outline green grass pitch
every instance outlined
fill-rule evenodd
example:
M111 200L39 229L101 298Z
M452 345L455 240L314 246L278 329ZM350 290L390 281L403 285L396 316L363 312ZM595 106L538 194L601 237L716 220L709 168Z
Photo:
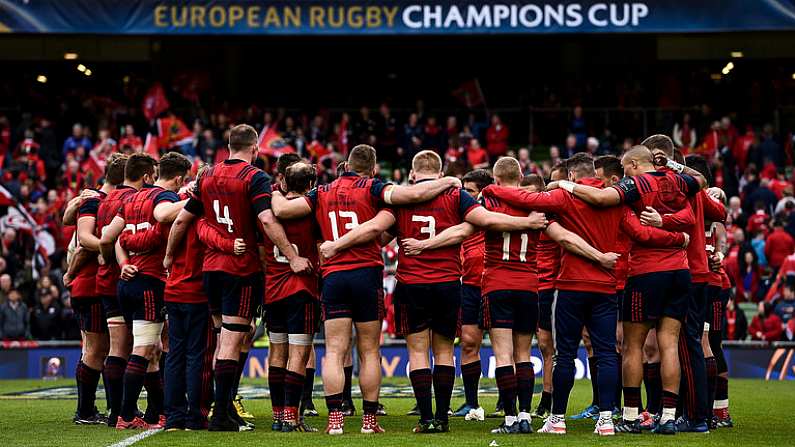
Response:
M452 419L450 434L414 435L410 431L417 418L404 416L414 403L412 398L387 398L382 400L390 416L380 418L387 433L382 435L359 435L360 417L346 419L346 435L333 437L318 433L270 433L270 405L268 399L250 399L245 401L246 408L256 416L257 431L246 433L218 433L198 432L158 433L139 442L134 446L200 446L204 447L285 446L295 447L312 446L320 447L343 446L469 446L488 447L493 441L504 447L534 445L546 447L573 445L649 446L653 445L754 447L794 445L792 416L795 412L795 382L767 382L760 380L732 380L730 384L731 411L736 424L735 428L717 430L708 435L679 434L674 437L644 435L618 435L612 438L600 438L592 434L593 421L568 422L568 435L560 437L549 435L492 435L488 431L499 423L499 419L488 419L484 422L467 422L459 418ZM104 427L72 425L71 421L76 401L67 399L16 399L0 396L0 447L21 446L78 447L107 446L134 435L134 431L119 432ZM72 381L0 381L0 395L56 386L68 386ZM577 412L590 402L590 382L582 380L577 382L570 401L569 413ZM483 396L480 403L489 410L494 407L496 396ZM323 411L320 418L308 418L310 424L322 429L325 421ZM324 408L322 397L314 397L318 409ZM454 398L453 406L458 407L462 398ZM540 426L541 421L534 421L534 430ZM407 384L391 378L391 383ZM484 383L493 385L493 381L484 380Z

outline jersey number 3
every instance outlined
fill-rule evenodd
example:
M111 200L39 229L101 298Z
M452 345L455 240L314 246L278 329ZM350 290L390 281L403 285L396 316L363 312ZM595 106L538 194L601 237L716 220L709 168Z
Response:
M223 215L221 215L221 206L219 200L213 200L213 209L216 216L217 222L223 225L226 225L229 233L233 233L233 227L234 223L230 215L229 209L227 205L223 205Z

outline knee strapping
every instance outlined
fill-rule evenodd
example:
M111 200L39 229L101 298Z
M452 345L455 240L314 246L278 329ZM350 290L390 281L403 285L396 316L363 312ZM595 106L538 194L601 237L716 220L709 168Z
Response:
M150 346L155 346L159 344L162 331L164 324L162 323L137 320L133 322L133 347Z
M268 334L271 343L282 344L288 343L289 338L287 333L283 333L269 332Z
M311 346L313 341L313 334L288 334L288 341L290 345L305 346Z
M251 329L250 325L246 324L226 323L222 323L222 328L232 332L245 333L249 333Z

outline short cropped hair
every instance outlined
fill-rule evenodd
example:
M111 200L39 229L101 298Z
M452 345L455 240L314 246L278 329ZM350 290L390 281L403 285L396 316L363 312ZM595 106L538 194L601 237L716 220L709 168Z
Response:
M114 186L122 184L125 178L125 169L128 158L127 155L120 153L112 153L107 161L105 175L105 181Z
M520 183L520 186L534 186L536 190L540 192L545 190L545 183L543 177L537 174L530 174L523 177Z
M580 152L569 158L566 162L566 169L570 172L574 172L577 177L590 177L595 174L593 157L585 152Z
M690 155L685 158L686 165L702 174L706 180L708 185L712 185L712 179L711 172L707 160L703 156L695 154L697 155Z
M364 173L369 174L375 168L376 160L376 150L372 146L361 144L353 148L350 153L347 161L348 169L359 174Z
M181 153L173 152L168 152L162 156L159 163L160 167L159 178L163 180L170 180L178 176L185 176L192 166L192 164L188 158Z
M646 138L640 145L647 147L650 151L659 150L663 151L669 159L673 157L674 151L674 144L672 140L669 136L662 134L656 134Z
M140 180L147 174L153 175L155 172L155 166L157 165L157 161L150 155L145 153L133 153L127 160L125 167L125 179L129 181L135 182Z
M594 169L602 169L605 176L609 177L614 175L620 178L624 176L623 168L621 162L619 158L611 155L607 155L596 158L594 161Z
M309 190L317 178L315 169L308 164L301 162L297 162L287 168L285 176L285 180L288 191L302 194Z
M285 153L280 156L277 161L277 173L286 176L286 172L288 167L292 166L292 165L301 161L301 157L295 153Z
M494 183L493 176L487 170L483 169L476 169L465 174L462 179L462 183L472 182L476 184L479 191Z
M412 169L415 173L434 174L441 172L442 162L440 156L435 151L429 150L424 150L419 152L413 157L412 164Z
M252 126L245 124L235 125L230 131L229 138L229 150L232 152L239 152L247 149L253 145L257 144L258 138L257 131Z
M522 177L521 168L518 161L512 157L503 157L498 159L493 168L494 177L502 181L509 183L518 183Z

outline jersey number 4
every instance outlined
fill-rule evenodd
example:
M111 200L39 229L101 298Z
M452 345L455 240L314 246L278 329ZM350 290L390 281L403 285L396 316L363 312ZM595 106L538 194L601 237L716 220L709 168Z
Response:
M234 223L230 215L229 209L227 205L223 205L223 215L221 215L221 206L219 200L213 200L213 207L216 217L217 222L223 225L226 225L229 233L233 233L233 227Z
M355 228L359 225L358 217L356 213L351 211L339 211L339 219L349 219L350 221L343 224L344 230L351 230ZM339 239L340 237L337 220L337 214L334 210L328 213L330 221L333 239L335 241Z

